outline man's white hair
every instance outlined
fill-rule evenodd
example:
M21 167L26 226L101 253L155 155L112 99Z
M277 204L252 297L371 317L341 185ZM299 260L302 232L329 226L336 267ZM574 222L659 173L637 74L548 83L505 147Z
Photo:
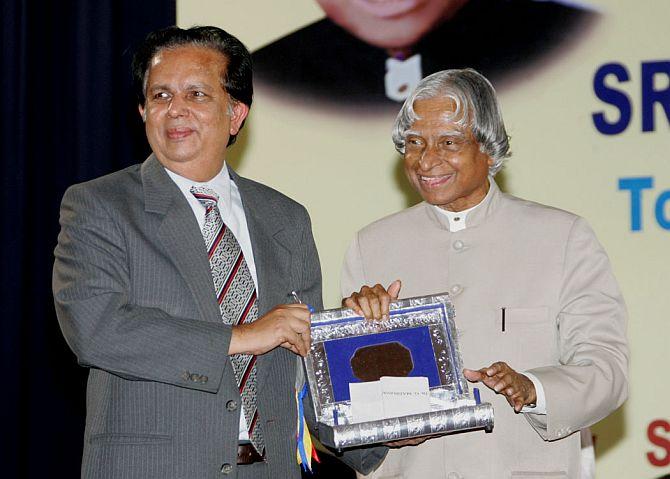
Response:
M445 121L452 122L461 127L470 129L482 152L488 155L494 161L489 170L490 175L495 175L502 167L505 160L510 156L509 137L506 132L504 124L493 86L484 76L472 69L452 69L438 72L424 78L406 100L396 118L392 133L392 138L396 148L401 154L405 154L405 143L406 133L419 117L414 110L414 102L419 99L446 98L451 99L455 105L454 112L445 112Z

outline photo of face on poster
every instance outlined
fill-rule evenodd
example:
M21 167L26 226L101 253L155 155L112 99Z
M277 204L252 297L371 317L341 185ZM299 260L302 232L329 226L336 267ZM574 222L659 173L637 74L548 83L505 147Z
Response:
M297 30L255 51L253 57L257 82L272 89L278 95L307 97L311 100L343 106L362 105L396 108L408 95L421 78L443 69L472 67L487 76L498 88L512 86L523 73L569 51L599 18L599 14L585 6L557 1L501 0L316 0L327 17Z

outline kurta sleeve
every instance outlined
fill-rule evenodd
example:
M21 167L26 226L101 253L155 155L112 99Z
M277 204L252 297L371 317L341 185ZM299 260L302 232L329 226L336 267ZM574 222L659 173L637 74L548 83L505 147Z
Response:
M577 218L572 226L565 249L562 283L559 295L559 310L557 319L559 358L559 365L529 369L541 382L545 390L547 411L547 416L525 414L530 423L545 440L556 440L595 423L608 415L622 404L627 396L628 374L628 350L626 336L627 311L612 270L608 257L589 226L583 219Z

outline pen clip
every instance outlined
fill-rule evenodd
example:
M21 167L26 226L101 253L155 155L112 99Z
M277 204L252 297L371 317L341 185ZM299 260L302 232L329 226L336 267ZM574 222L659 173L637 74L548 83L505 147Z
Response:
M291 297L292 296L296 303L303 304L304 304L300 299L296 291L294 290L290 292ZM305 305L307 306L311 314L315 312L315 309L309 304Z

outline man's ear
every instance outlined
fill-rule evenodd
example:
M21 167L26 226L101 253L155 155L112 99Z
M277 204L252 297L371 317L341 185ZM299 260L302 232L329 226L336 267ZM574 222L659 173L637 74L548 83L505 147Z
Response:
M142 104L138 105L138 110L143 122L146 122L146 109L141 105Z
M232 105L232 112L230 126L230 135L236 135L239 131L244 121L248 115L249 111L249 106L243 103L238 101L234 101Z

